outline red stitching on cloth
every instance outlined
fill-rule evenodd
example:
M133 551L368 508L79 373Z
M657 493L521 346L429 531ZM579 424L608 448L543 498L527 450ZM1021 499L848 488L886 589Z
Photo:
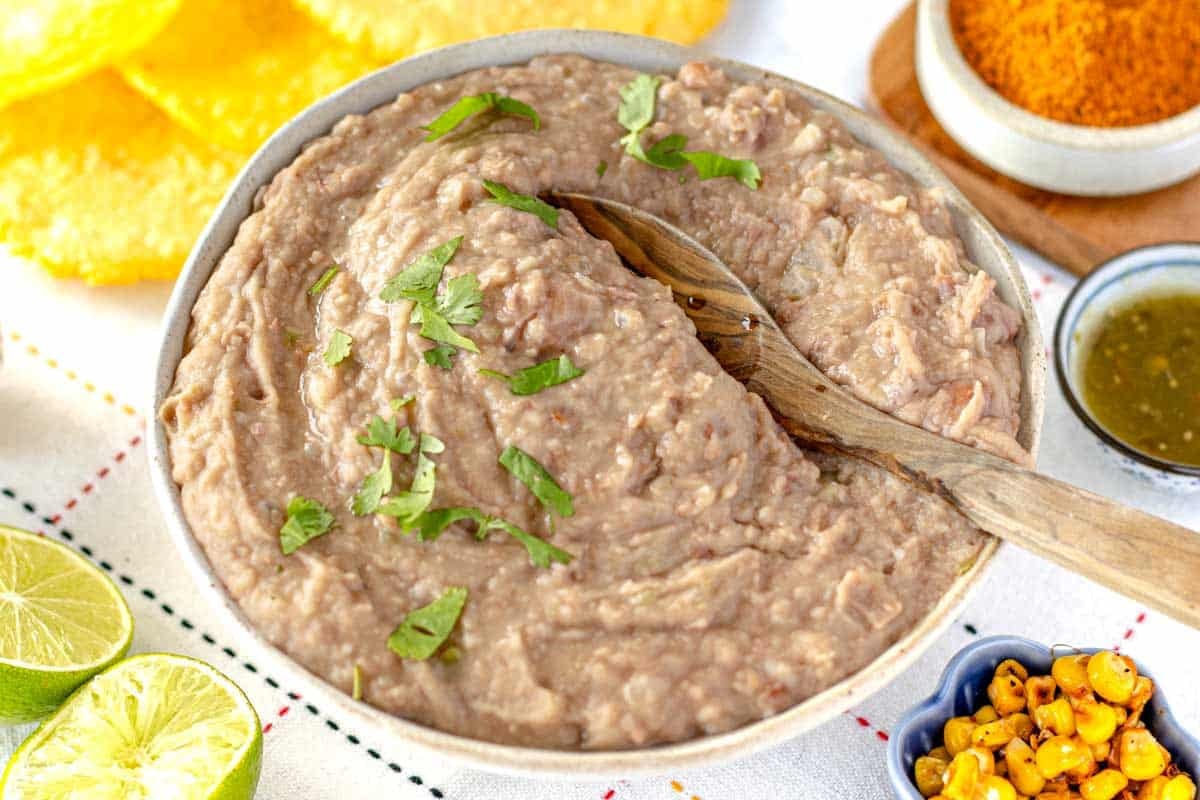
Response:
M97 394L97 387L89 381L79 379L79 375L73 370L62 367L57 359L43 355L41 351L36 345L29 343L24 347L24 352L37 359L46 366L60 373L70 381L80 383L86 392ZM114 395L109 392L99 392L98 394L104 402L118 408L123 413L129 416L136 416L136 410L128 404L118 403ZM16 343L23 340L22 334L15 331L9 331L9 338Z
M276 713L276 721L281 719L289 713L291 707L288 704L280 708ZM274 726L274 721L266 723L261 730L265 734L270 732ZM297 694L297 700L301 699Z
M142 435L136 435L128 441L125 449L117 452L111 457L114 463L122 463L130 451L142 443ZM79 502L79 497L71 497L64 505L62 511L50 517L51 523L56 525L61 521L63 513L72 510ZM82 486L79 491L83 495L90 495L96 488L96 484L90 481ZM95 474L98 480L102 480L110 474L111 468L106 465L98 470Z
M1114 652L1120 652L1125 642L1131 639L1136 632L1136 626L1141 625L1147 618L1147 613L1143 610L1136 617L1132 625L1125 630L1120 641L1117 642L1112 648Z
M602 800L611 800L615 795L615 789L608 789L602 796Z
M890 738L886 731L875 726L865 717L853 714L847 710L844 714L852 719L861 727L868 730L871 730L880 741L887 742Z

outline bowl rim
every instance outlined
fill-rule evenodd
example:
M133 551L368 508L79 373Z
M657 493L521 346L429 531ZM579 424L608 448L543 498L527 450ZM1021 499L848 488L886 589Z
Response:
M1191 465L1159 458L1135 448L1108 431L1092 414L1076 390L1070 376L1073 363L1068 357L1068 349L1079 320L1095 296L1107 286L1134 272L1162 268L1170 268L1173 263L1200 266L1200 241L1179 240L1163 242L1133 248L1111 257L1094 268L1088 275L1076 282L1063 301L1053 332L1055 375L1058 385L1074 415L1103 443L1140 464L1163 473L1200 478L1200 465ZM1192 262L1141 260L1157 252L1181 246L1196 250L1196 260Z
M172 385L190 324L193 304L253 207L255 196L312 140L326 135L340 118L384 105L407 89L482 67L523 63L540 55L574 53L643 70L665 71L697 58L715 64L740 81L774 81L790 87L817 108L835 115L857 139L876 149L920 186L935 187L945 194L957 234L972 253L991 265L990 274L1002 276L1006 301L1020 312L1023 326L1018 341L1022 372L1020 441L1036 458L1043 421L1046 358L1039 324L1018 264L998 233L941 172L900 135L859 109L795 80L752 66L650 37L603 31L549 29L508 34L457 44L408 58L368 74L304 110L270 137L240 171L195 244L176 283L165 312L150 402L154 414L147 437L152 483L169 532L197 586L227 628L268 656L275 668L362 729L438 759L489 772L538 777L600 778L654 774L715 764L783 742L841 713L897 676L952 622L955 614L981 582L982 574L999 546L999 540L987 536L973 564L959 576L931 609L905 634L871 662L825 690L780 713L724 733L648 748L606 751L563 751L498 744L439 731L361 703L307 669L271 642L244 616L213 570L183 515L178 485L174 484L164 428L157 412Z
M949 7L951 0L917 0L931 18L935 48L950 77L970 96L974 98L993 123L1039 141L1064 147L1104 151L1120 150L1141 151L1169 146L1200 135L1200 104L1158 121L1132 126L1106 127L1068 123L1037 114L1011 101L984 81L966 59L959 46L950 22Z
M1011 651L1009 657L1023 649L1041 650L1053 658L1059 649L1088 654L1112 650L1113 648L1078 647L1064 644L1048 645L1026 637L1014 635L993 635L968 643L953 656L943 670L933 691L906 711L894 727L888 742L886 758L887 768L894 790L906 800L925 800L915 785L903 760L902 746L918 719L942 706L960 690L964 682L960 674L977 656L980 650L1004 647ZM1180 724L1174 715L1160 685L1155 681L1154 707L1156 724L1146 726L1153 731L1161 725L1168 725L1181 735L1191 749L1189 761L1200 761L1200 740ZM1138 662L1138 673L1154 680L1153 673ZM1178 759L1178 753L1172 753L1173 758Z

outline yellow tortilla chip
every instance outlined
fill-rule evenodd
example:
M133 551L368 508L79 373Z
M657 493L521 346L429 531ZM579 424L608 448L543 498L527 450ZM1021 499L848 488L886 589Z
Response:
M78 276L93 284L129 282L145 278L170 278L177 274L192 244L241 163L243 157L213 147L179 127L111 71L105 70L65 87L0 109L0 239L17 253L38 260L57 276Z
M64 85L79 76L108 64L143 46L163 27L180 4L178 0L0 0L0 106L57 86Z
M148 45L118 66L125 78L180 123L207 140L231 149L250 153L276 129L306 106L373 68L377 64L335 38L285 0L185 0L179 11L162 33Z
M343 40L366 49L382 60L392 60L452 43L519 30L538 28L596 28L655 36L686 44L694 43L713 29L724 18L729 0L502 0L298 0L299 4Z

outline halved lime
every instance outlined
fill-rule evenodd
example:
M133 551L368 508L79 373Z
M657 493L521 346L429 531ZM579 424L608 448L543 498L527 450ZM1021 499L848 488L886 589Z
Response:
M99 800L251 800L261 770L262 736L258 717L241 689L215 669L195 659L169 654L141 654L117 664L85 684L17 750L0 780L0 800L62 800L68 798Z
M0 525L0 724L30 721L46 716L86 680L121 658L131 645L133 618L119 590L107 576L74 551L40 536Z

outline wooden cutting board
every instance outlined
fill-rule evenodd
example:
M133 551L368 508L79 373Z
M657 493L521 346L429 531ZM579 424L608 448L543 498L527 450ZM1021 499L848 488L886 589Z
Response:
M1078 275L1085 275L1099 263L1124 250L1156 242L1200 239L1200 175L1169 188L1136 196L1116 198L1084 198L1063 195L1032 188L993 171L960 148L934 119L921 94L915 70L915 5L908 6L878 40L869 65L870 98L876 112L905 132L950 178L971 201L1002 232Z

